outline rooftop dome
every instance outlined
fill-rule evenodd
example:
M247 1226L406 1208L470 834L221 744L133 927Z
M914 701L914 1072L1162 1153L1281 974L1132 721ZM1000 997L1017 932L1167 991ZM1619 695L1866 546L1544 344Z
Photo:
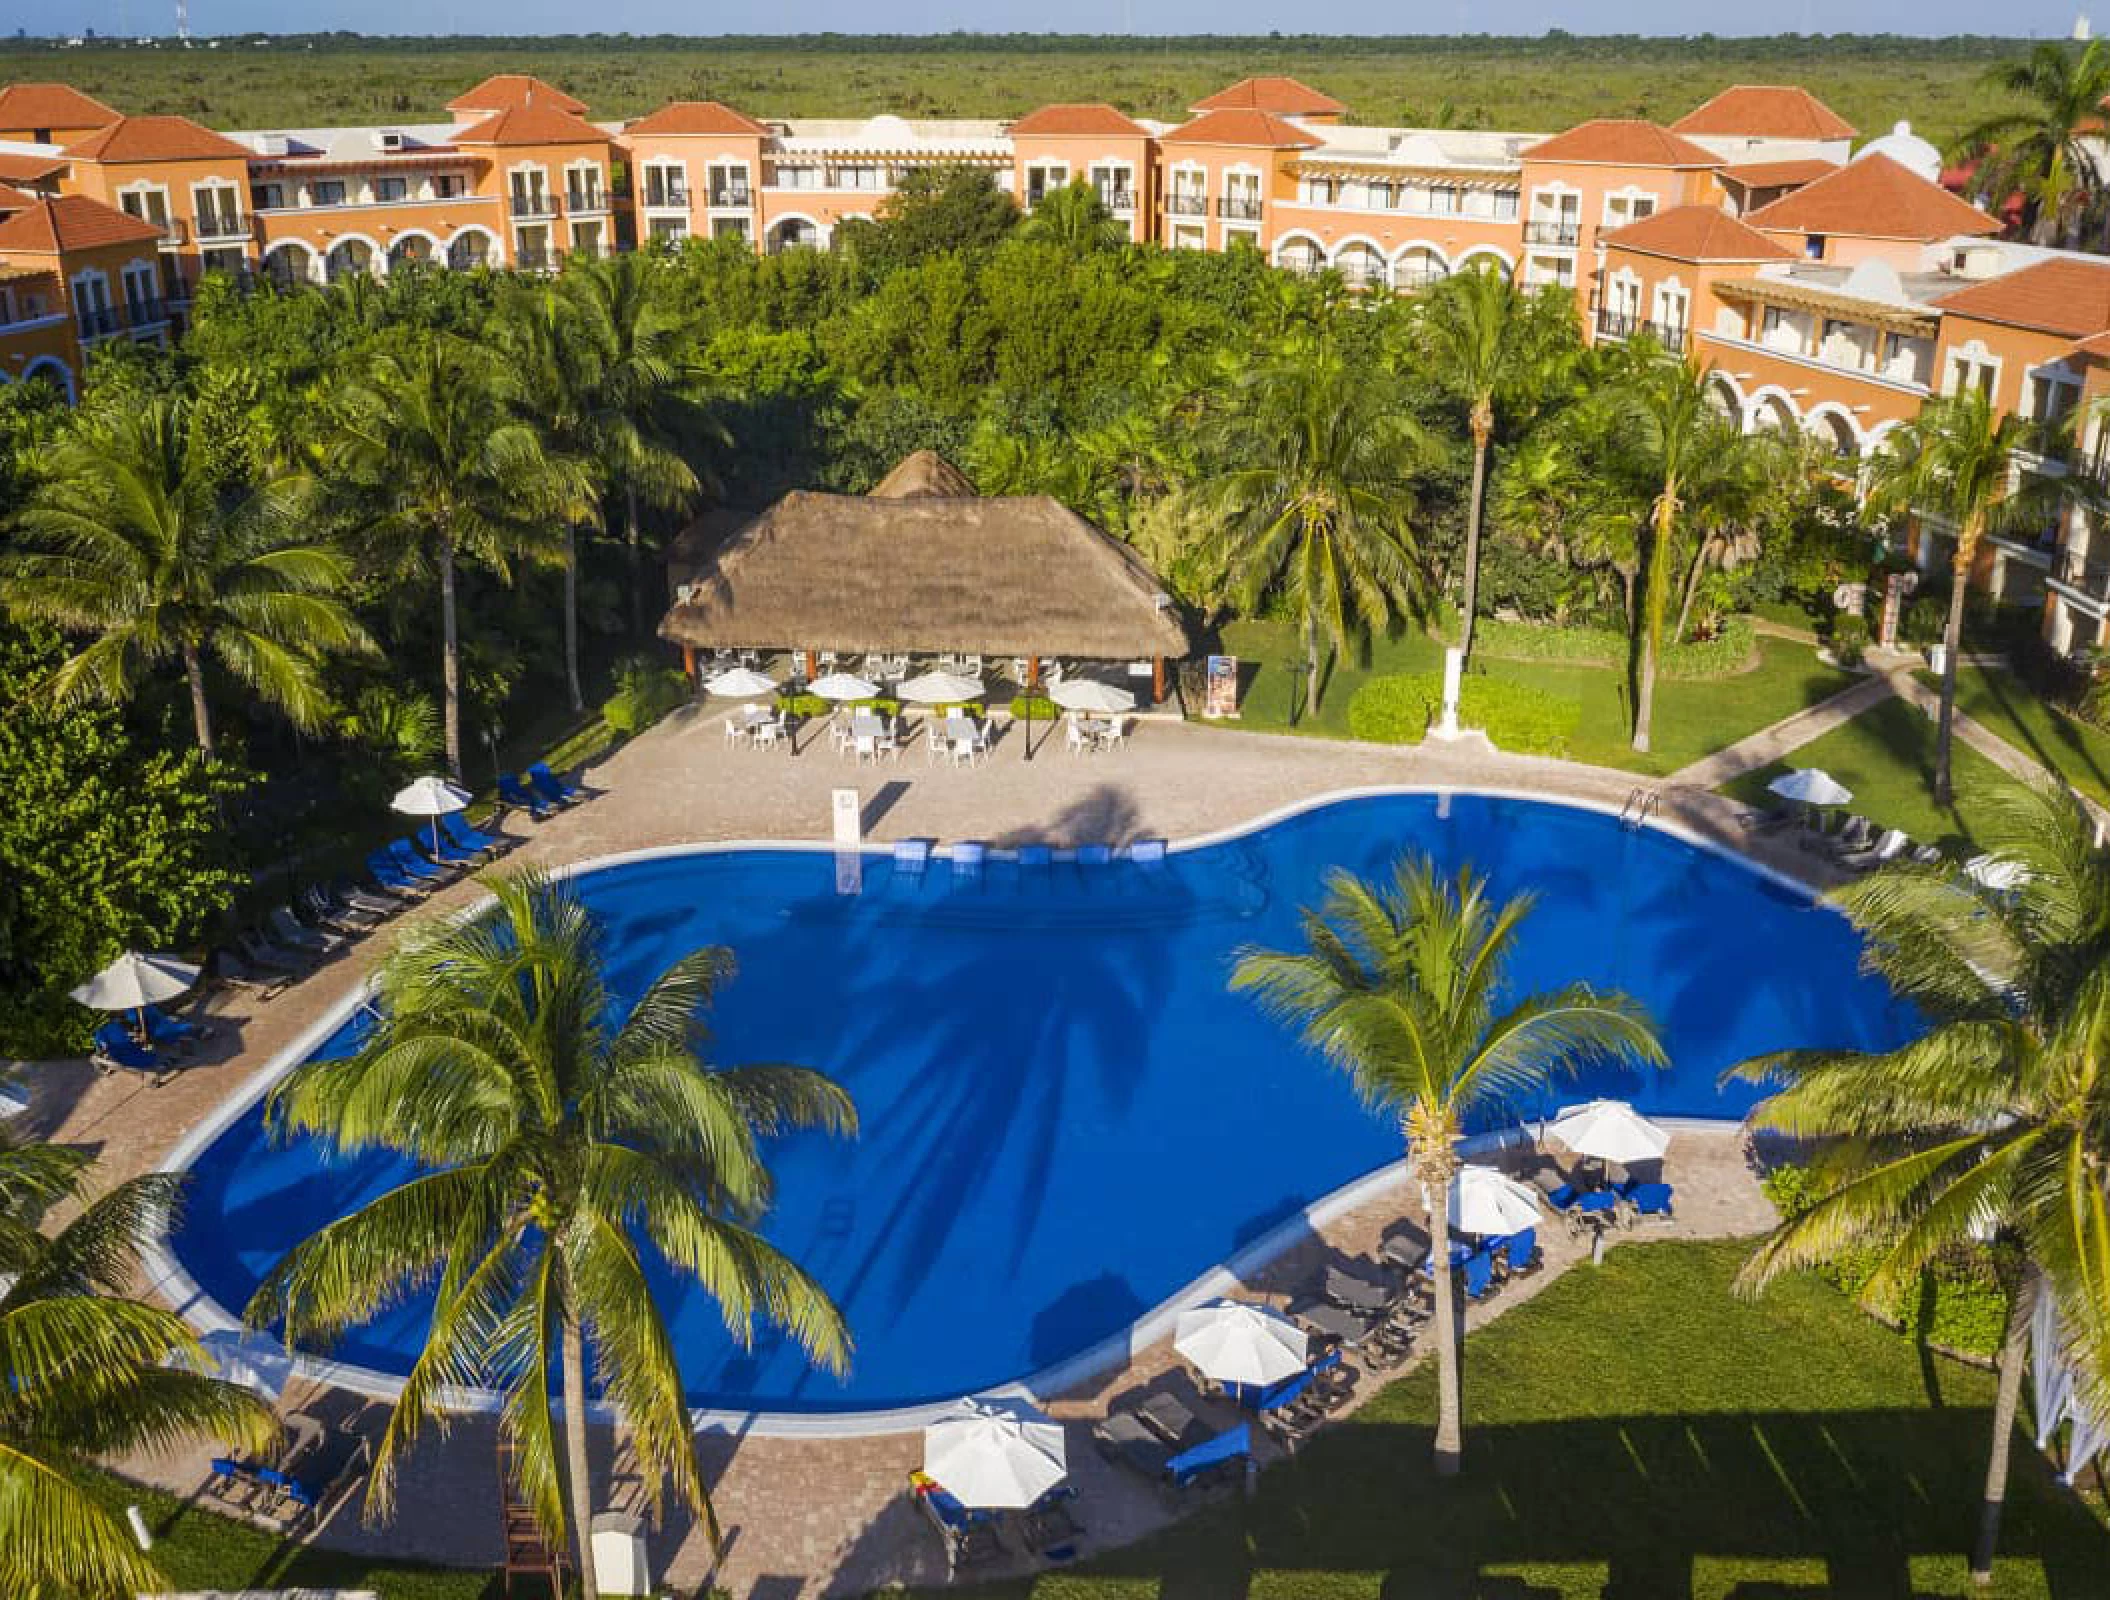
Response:
M917 140L916 132L905 119L891 113L884 113L873 116L863 124L862 131L865 138L874 142L910 143Z
M1871 154L1883 154L1929 182L1938 182L1942 171L1942 158L1936 146L1912 132L1910 122L1901 120L1894 124L1891 132L1870 141L1854 154L1853 160L1859 160Z

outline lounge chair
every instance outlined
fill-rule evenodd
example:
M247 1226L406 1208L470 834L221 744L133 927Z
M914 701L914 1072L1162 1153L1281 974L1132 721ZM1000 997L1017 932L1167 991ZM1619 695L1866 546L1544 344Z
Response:
M487 832L474 826L460 813L450 813L439 818L442 831L462 847L486 855L496 855L510 848L516 841L501 833Z
M926 838L897 840L893 846L892 857L895 875L911 880L921 880L928 865L931 851L931 841Z
M270 933L285 947L318 955L329 955L349 942L343 934L321 929L312 928L301 922L290 907L282 905L271 910L267 920Z
M387 854L406 875L419 880L435 882L448 881L452 875L452 868L432 860L420 853L409 838L398 838L387 845Z
M1674 1190L1671 1185L1659 1182L1637 1184L1627 1198L1637 1217L1649 1217L1668 1222L1674 1220Z
M1419 1270L1429 1258L1429 1244L1426 1239L1404 1231L1389 1234L1380 1245L1378 1253L1380 1261L1411 1274Z
M1103 1457L1152 1481L1163 1481L1175 1453L1132 1412L1114 1412L1093 1427L1094 1443Z
M920 1472L910 1472L911 1495L946 1542L949 1571L1003 1554L997 1535L997 1522L993 1513L969 1509L933 1479Z
M1074 859L1079 866L1092 867L1108 865L1112 857L1111 845L1100 843L1077 845L1074 854Z
M518 777L512 774L502 774L497 781L497 791L500 798L507 806L527 811L533 819L539 822L552 814L555 808L523 786Z
M1893 828L1884 832L1873 846L1864 850L1842 852L1838 858L1841 865L1856 871L1868 871L1899 858L1913 842L1902 830Z
M1291 1306L1289 1315L1308 1330L1348 1348L1357 1348L1374 1333L1382 1318L1378 1313L1349 1309L1322 1300Z
M1134 1415L1173 1450L1185 1449L1209 1437L1209 1430L1177 1396L1161 1390L1135 1405Z
M1150 869L1163 868L1167 859L1167 843L1162 837L1133 841L1125 852L1132 863Z
M220 948L209 957L208 968L215 980L227 986L267 998L278 993L290 984L291 977L285 973L260 971L247 965L232 951Z
M557 776L546 763L538 761L530 765L525 771L526 780L533 790L552 804L571 805L588 798L588 791ZM775 719L781 731L785 719L780 715Z
M207 1037L209 1030L205 1025L172 1015L155 1005L150 1004L141 1008L140 1019L150 1047L186 1051L194 1048Z
M1399 1297L1399 1292L1394 1285L1347 1271L1329 1263L1323 1270L1320 1291L1326 1300L1348 1310L1370 1313L1388 1311Z
M1022 867L1047 867L1052 862L1052 848L1044 843L1028 843L1019 845L1016 852L1018 864Z
M395 896L371 893L354 885L342 884L332 888L313 887L302 895L302 906L314 920L342 930L362 932L377 926L401 909L402 902Z
M1180 1492L1205 1489L1222 1482L1242 1482L1245 1469L1251 1458L1251 1425L1242 1423L1175 1457L1166 1464L1166 1474L1172 1488Z
M425 893L432 885L427 875L414 877L403 869L388 851L378 850L365 857L366 868L376 884L384 891L401 896L416 896Z
M1513 1277L1529 1276L1537 1272L1543 1266L1543 1258L1537 1242L1535 1229L1525 1229L1509 1236L1504 1244L1502 1253L1506 1275Z
M1079 1494L1074 1485L1063 1483L1055 1486L1021 1514L1020 1537L1028 1552L1051 1562L1064 1562L1074 1559L1077 1553L1076 1543L1087 1531L1077 1520L1072 1508Z
M105 1074L121 1071L145 1076L157 1087L173 1075L174 1067L157 1053L133 1040L122 1021L114 1019L99 1026L94 1033L94 1047L90 1060L97 1069Z
M483 852L462 844L453 838L451 833L443 831L434 826L417 835L416 845L420 853L438 865L451 868L468 869L481 862Z
M310 970L311 960L305 953L278 946L254 929L243 929L234 936L237 953L252 967L298 977Z
M978 879L982 874L987 854L987 844L982 841L960 841L951 846L950 853L953 874L956 879Z
M1774 805L1761 810L1747 811L1739 817L1740 825L1748 831L1761 833L1775 831L1789 826L1799 821L1802 814L1800 806Z

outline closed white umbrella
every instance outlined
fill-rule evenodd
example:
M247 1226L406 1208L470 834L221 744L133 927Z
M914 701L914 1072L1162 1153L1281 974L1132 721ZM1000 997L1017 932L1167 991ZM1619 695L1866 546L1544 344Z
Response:
M879 686L867 680L849 673L836 672L825 675L809 685L808 692L830 702L850 702L871 699L879 694Z
M1623 1164L1661 1158L1670 1143L1669 1132L1641 1116L1629 1103L1618 1100L1602 1099L1560 1110L1547 1132L1578 1155Z
M436 859L440 854L437 820L439 816L465 810L471 798L467 792L443 778L429 775L419 778L399 791L390 802L392 811L431 819L433 854Z
M1534 1190L1492 1167L1475 1164L1462 1165L1450 1184L1449 1203L1451 1226L1461 1232L1484 1235L1507 1234L1535 1226L1541 1217L1539 1198Z
M1175 1350L1205 1375L1218 1383L1266 1386L1280 1381L1303 1369L1309 1360L1309 1340L1305 1331L1283 1315L1267 1307L1240 1301L1220 1300L1181 1313L1176 1324Z
M281 1341L266 1333L254 1330L220 1329L201 1335L199 1342L208 1360L208 1375L248 1389L272 1404L278 1402L293 1375L293 1357Z
M924 1472L970 1509L1021 1509L1031 1506L1066 1477L1065 1437L1061 1426L1029 1404L1015 1400L966 1399L957 1412L924 1428Z
M901 698L918 704L957 704L984 699L986 691L980 679L935 669L910 679L900 685Z
M1964 871L1970 878L1987 888L1999 891L2012 890L2029 881L2032 875L2023 864L2012 859L1990 854L1980 854L1965 864Z
M1792 771L1773 780L1768 786L1769 792L1786 799L1820 807L1840 806L1850 803L1853 797L1852 791L1840 784L1819 767Z
M1099 713L1117 713L1133 710L1137 699L1131 691L1090 679L1068 679L1054 686L1048 696L1057 705L1068 710Z
M765 674L747 667L737 667L719 673L706 680L705 687L711 695L732 699L751 699L772 693L778 688L776 682Z
M93 977L70 991L71 998L92 1009L110 1012L136 1011L184 993L196 984L201 970L196 966L162 954L142 954L129 951L121 955Z

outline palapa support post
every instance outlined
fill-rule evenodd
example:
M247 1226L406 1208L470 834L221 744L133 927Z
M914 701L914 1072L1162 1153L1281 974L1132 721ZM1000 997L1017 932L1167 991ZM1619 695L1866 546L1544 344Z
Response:
M1027 659L1027 682L1024 687L1028 690L1037 689L1040 684L1041 676L1040 657L1030 655Z
M1153 657L1152 687L1153 705L1163 704L1166 693L1166 662L1163 654Z
M816 652L810 649L803 652L804 674L807 682L811 683L816 678L817 657Z
M692 691L698 687L698 662L694 645L685 644L681 647L684 672L689 681Z

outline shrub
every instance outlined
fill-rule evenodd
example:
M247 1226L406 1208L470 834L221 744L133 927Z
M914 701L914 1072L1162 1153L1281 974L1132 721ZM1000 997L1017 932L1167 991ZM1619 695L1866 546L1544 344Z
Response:
M1523 754L1562 755L1581 718L1578 703L1533 686L1473 672L1461 684L1459 715L1461 726L1482 730L1499 749ZM1442 709L1441 679L1433 675L1390 675L1369 679L1352 697L1347 712L1350 735L1373 742L1401 744L1419 742Z
M776 702L778 711L786 717L794 719L806 719L826 716L831 708L830 703L821 697L807 693L780 694Z
M1723 619L1717 632L1709 638L1688 640L1664 650L1661 671L1666 678L1691 681L1725 677L1745 671L1752 665L1756 649L1756 634L1749 616L1735 615Z
M1914 596L1904 609L1900 618L1899 635L1901 642L1924 647L1940 641L1946 628L1948 601L1946 595L1923 592Z
M1348 705L1347 720L1351 735L1357 739L1390 744L1419 743L1441 706L1441 681L1429 675L1387 675L1371 678L1356 690Z
M1832 621L1829 630L1829 642L1832 654L1841 666L1851 667L1859 665L1865 655L1871 636L1869 625L1863 616L1854 611L1838 614Z
M1010 701L1009 710L1013 719L1054 722L1061 714L1060 708L1045 696L1018 695Z
M613 732L626 738L647 728L689 697L690 685L684 673L644 657L631 657L618 664L614 673L617 689L602 706L602 719Z

